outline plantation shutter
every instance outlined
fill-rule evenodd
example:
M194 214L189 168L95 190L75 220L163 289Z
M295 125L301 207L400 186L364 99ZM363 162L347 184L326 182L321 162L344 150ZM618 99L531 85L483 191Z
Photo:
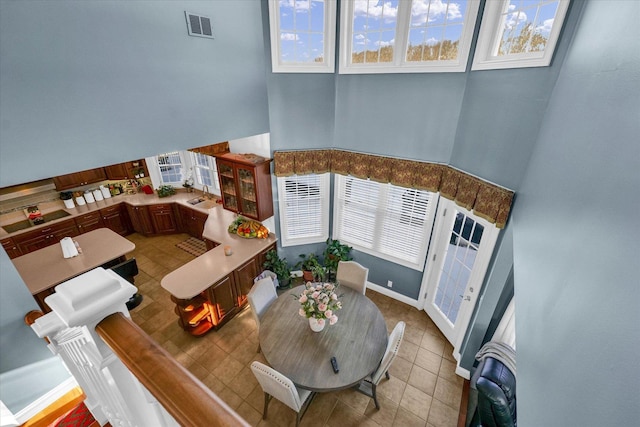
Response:
M418 270L423 269L431 232L435 216L435 206L437 199L437 194L422 190L413 189L346 176L338 175L336 179L336 190L337 198L334 219L334 238L359 250Z
M278 184L282 246L296 245L310 243L324 242L328 237L329 207L329 173L325 174L296 175L278 178Z

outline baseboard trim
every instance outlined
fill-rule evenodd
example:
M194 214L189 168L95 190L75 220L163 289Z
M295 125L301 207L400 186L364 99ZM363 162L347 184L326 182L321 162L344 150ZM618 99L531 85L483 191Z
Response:
M419 309L417 300L408 297L400 294L387 287L381 286L371 282L367 282L367 288L384 295L409 305L417 309Z
M79 386L75 378L71 377L66 380L44 395L30 404L26 407L14 415L17 421L21 424L25 423L69 392L74 388Z

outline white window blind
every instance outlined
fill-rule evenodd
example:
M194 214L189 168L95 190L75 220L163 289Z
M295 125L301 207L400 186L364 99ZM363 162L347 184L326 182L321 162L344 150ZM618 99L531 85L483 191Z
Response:
M309 175L282 177L278 177L278 187L282 246L287 246L321 242L325 241L328 237L329 209L329 173L319 175L313 174Z
M433 225L438 194L360 179L349 176L336 175L335 182L334 229L333 238L364 252L418 270L423 269L430 236Z

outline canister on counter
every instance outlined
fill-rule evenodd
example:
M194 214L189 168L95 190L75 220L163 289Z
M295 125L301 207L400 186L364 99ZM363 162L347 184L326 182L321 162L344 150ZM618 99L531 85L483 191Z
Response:
M95 199L92 192L88 190L84 192L84 196L85 200L87 203L95 203Z

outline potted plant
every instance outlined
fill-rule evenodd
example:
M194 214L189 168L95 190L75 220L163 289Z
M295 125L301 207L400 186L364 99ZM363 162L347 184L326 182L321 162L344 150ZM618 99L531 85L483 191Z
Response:
M347 261L352 260L350 253L353 248L345 244L341 244L339 240L329 238L326 242L327 245L323 253L324 257L324 265L327 271L329 280L335 277L339 261Z
M275 249L267 252L266 255L266 260L262 266L267 270L269 270L276 274L280 288L286 288L290 286L291 277L291 273L286 258L280 258L276 250Z
M316 273L319 274L325 271L316 254L314 253L307 254L301 254L299 255L301 259L295 266L303 271L303 278L305 282L314 281L316 278ZM325 275L323 273L322 278L323 280Z

